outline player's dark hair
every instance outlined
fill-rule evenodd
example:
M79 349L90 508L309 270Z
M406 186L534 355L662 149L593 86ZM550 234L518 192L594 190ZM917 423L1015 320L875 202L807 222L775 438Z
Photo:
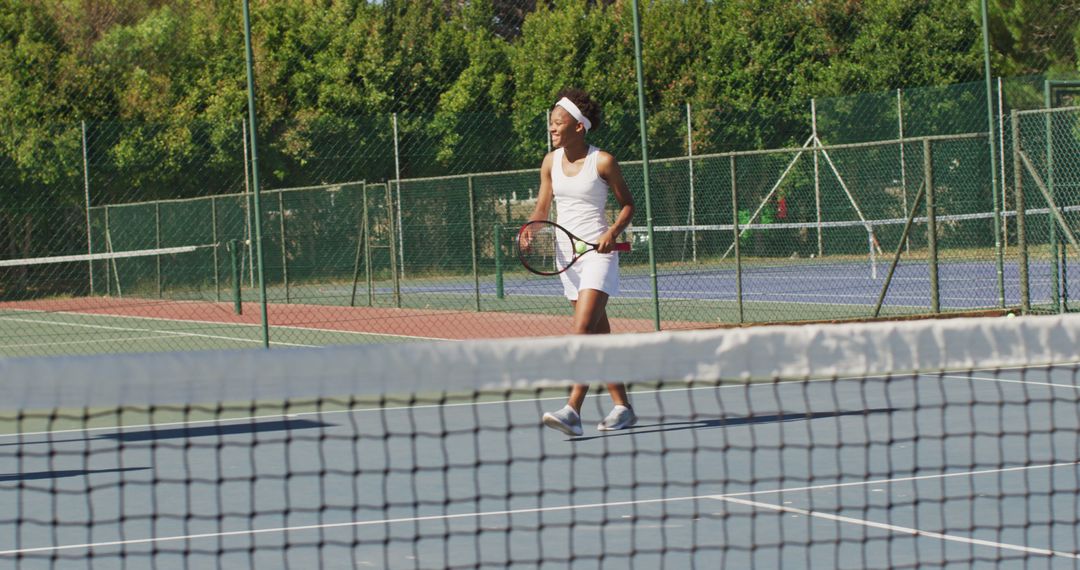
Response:
M591 127L590 131L594 131L600 127L602 116L602 110L600 104L593 100L587 92L581 89L575 88L564 88L557 93L555 100L557 101L565 97L574 103L582 113L591 123Z

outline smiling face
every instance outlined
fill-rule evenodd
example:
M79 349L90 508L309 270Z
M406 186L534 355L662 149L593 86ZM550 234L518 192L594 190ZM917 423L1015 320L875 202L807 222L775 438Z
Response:
M549 131L552 141L552 145L556 148L564 147L569 141L584 137L584 127L569 114L566 110L561 107L555 107L551 112L549 116Z

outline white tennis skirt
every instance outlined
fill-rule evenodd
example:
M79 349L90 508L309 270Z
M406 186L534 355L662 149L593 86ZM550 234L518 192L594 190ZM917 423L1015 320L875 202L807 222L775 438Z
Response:
M567 270L559 274L564 288L564 296L571 301L577 301L580 290L593 289L602 291L613 297L619 293L619 260L618 253L601 254L595 251L590 251L585 254Z

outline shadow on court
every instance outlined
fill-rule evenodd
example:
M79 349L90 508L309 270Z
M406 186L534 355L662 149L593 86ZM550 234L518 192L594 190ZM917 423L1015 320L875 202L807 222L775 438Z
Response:
M336 424L300 419L200 426L196 427L187 426L165 429L149 429L125 431L105 434L90 438L48 439L37 441L18 441L2 444L1 446L68 443L92 441L111 440L123 442L135 442L177 439L188 439L252 434L335 427Z
M0 483L7 482L17 482L35 480L53 479L84 476L108 473L122 473L126 472L146 470L151 469L148 467L129 467L127 468L95 469L85 470L62 470L0 475Z
M629 429L594 436L569 438L569 441L579 442L599 439L652 433L669 432L702 429L711 429L736 426L802 421L849 416L863 416L874 414L896 412L897 408L874 408L860 410L759 415L734 418L723 418L667 422L655 424L639 424Z

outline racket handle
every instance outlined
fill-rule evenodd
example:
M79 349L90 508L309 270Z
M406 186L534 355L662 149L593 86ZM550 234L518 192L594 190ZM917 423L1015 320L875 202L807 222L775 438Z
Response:
M614 244L612 250L618 252L631 252L631 244L628 242L619 242Z

